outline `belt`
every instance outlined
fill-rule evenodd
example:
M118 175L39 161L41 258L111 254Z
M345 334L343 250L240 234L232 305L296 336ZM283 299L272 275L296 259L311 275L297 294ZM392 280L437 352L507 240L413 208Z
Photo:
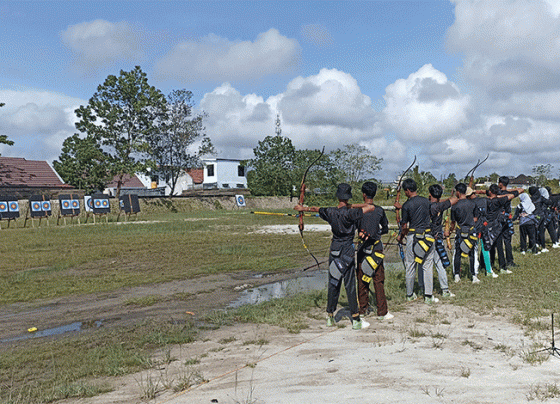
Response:
M431 229L426 229L422 230L411 228L409 229L409 233L420 234L427 233L431 232Z

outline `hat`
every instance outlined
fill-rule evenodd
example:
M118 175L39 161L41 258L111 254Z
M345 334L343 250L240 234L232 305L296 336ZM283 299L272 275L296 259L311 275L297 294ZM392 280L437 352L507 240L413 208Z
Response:
M338 186L336 194L336 198L340 200L348 200L352 198L352 189L350 185L345 183L342 183L338 185Z
M467 196L467 197L473 194L474 192L472 188L468 186L467 187L465 195Z

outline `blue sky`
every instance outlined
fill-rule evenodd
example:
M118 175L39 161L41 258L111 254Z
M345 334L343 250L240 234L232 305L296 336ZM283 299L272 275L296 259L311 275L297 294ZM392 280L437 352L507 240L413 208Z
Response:
M58 157L63 140L75 132L73 110L87 101L107 76L140 64L152 84L166 93L182 87L193 91L199 109L208 113L206 131L222 157L248 158L259 140L273 133L276 113L282 116L283 134L290 137L298 148L319 148L324 144L330 151L350 143L361 143L383 160L381 178L393 178L414 154L418 154L421 168L439 176L453 171L461 175L488 153L492 156L479 173L496 171L505 174L529 173L535 164L556 164L560 142L560 81L559 0L519 0L505 1L435 1L227 1L28 1L0 1L0 53L0 101L7 105L0 109L0 132L16 142L13 147L0 147L1 155L53 161Z

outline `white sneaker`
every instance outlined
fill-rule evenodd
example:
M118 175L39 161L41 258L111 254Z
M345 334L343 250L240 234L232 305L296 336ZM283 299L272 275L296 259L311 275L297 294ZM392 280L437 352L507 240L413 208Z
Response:
M455 275L454 278L455 283L459 283L461 280L459 275Z
M524 255L527 253L524 251L522 251L521 254ZM553 247L554 247L554 246L553 245Z
M540 251L543 253L549 252L550 251L546 248L544 248Z
M560 243L558 242L554 244L553 243L552 248L560 248Z
M493 279L494 278L498 278L500 276L492 271L490 272L492 273L490 273Z
M369 323L363 319L361 319L362 326L361 329L364 329L370 326L370 323Z
M473 275L472 282L473 284L480 283L480 281L476 275L474 277Z
M534 255L538 255L541 254L541 251L537 251Z
M392 314L388 312L386 315L382 316L378 316L378 319L381 320L388 320L394 318L394 314L393 316Z

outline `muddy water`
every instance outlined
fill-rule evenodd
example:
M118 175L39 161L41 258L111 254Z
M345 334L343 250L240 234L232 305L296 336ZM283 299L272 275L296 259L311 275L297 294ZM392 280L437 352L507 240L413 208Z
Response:
M286 280L272 283L249 289L243 290L238 298L227 307L232 308L237 308L244 305L251 304L256 304L276 298L280 298L293 295L298 293L325 289L327 281L327 271L310 271L296 278Z
M14 337L0 340L0 343L19 341L34 338L44 337L58 335L70 332L75 332L80 331L87 327L81 322L76 322L64 325L58 327L30 332ZM94 322L92 327L99 328L102 324L102 320ZM88 324L90 328L92 325Z

